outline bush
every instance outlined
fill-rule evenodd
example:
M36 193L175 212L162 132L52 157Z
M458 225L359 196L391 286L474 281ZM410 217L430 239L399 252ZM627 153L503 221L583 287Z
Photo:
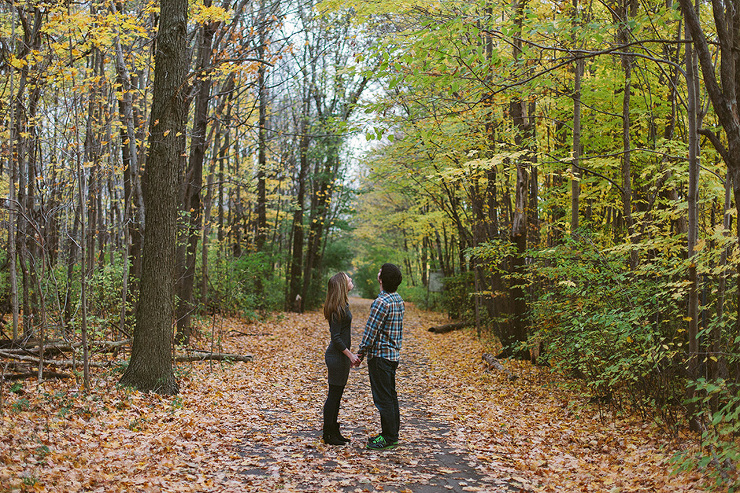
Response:
M444 283L444 290L442 294L441 305L450 318L471 321L475 319L475 302L472 294L475 290L474 272L467 272L456 276L445 277L443 281Z
M277 310L282 308L284 295L283 281L275 276L274 261L271 255L266 252L256 252L248 253L236 258L220 255L212 248L209 252L213 258L209 261L209 304L212 308L225 313L238 313L246 315L254 315L256 311L271 310Z
M541 345L542 357L563 373L583 378L597 401L618 404L627 403L644 414L656 409L665 424L673 428L677 426L681 401L685 386L681 356L686 342L682 319L682 307L667 287L671 276L650 275L647 271L629 271L625 259L619 252L597 251L589 242L568 240L564 245L545 251L532 253L536 261L531 265L536 287L530 306L532 331L529 338L532 345Z

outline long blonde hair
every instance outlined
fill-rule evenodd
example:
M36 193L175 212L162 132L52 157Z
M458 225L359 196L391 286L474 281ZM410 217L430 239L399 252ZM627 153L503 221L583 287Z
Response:
M349 278L346 273L340 272L331 277L328 282L328 287L326 299L323 310L325 319L331 321L333 317L337 317L340 321L346 314L346 308L348 304L348 292Z

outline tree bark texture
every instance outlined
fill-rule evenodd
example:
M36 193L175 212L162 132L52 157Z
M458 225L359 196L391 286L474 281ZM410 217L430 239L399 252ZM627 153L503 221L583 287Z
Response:
M135 387L143 391L152 391L169 396L179 391L172 369L172 334L178 194L180 155L184 152L182 135L185 129L185 89L187 64L187 0L162 0L155 58L155 68L148 157L143 182L146 219L143 249L141 288L130 363L121 380L122 384Z
M503 327L500 334L500 339L506 353L510 355L515 355L512 348L516 343L525 341L527 337L527 307L526 294L521 277L524 273L527 242L529 174L530 165L528 156L523 156L516 159L516 171L515 200L512 218L510 240L516 247L516 253L510 258L510 270L512 277L509 293L512 308L509 324ZM514 139L518 149L529 146L528 142L532 135L533 129L529 123L526 113L527 104L516 96L510 103L510 113L515 133ZM521 32L526 0L520 0L517 4L515 12L515 22ZM518 60L521 54L521 39L514 42L513 51L514 58ZM521 351L515 354L519 357L525 357L525 353Z

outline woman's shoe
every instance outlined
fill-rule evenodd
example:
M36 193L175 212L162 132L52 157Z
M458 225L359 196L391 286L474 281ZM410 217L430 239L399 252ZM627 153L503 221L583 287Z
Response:
M332 445L344 445L347 443L338 437L338 428L331 426L325 426L323 432L323 440L325 444Z
M336 437L346 443L349 443L351 440L343 436L342 435L339 428L340 428L340 424L338 423L337 423L334 428L336 432Z

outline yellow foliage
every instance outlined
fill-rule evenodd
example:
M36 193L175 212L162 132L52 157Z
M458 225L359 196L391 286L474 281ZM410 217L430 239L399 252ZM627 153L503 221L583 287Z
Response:
M215 22L229 22L233 16L233 13L219 6L213 5L209 7L206 7L201 4L197 4L192 7L190 16L192 21L199 24L205 24Z

